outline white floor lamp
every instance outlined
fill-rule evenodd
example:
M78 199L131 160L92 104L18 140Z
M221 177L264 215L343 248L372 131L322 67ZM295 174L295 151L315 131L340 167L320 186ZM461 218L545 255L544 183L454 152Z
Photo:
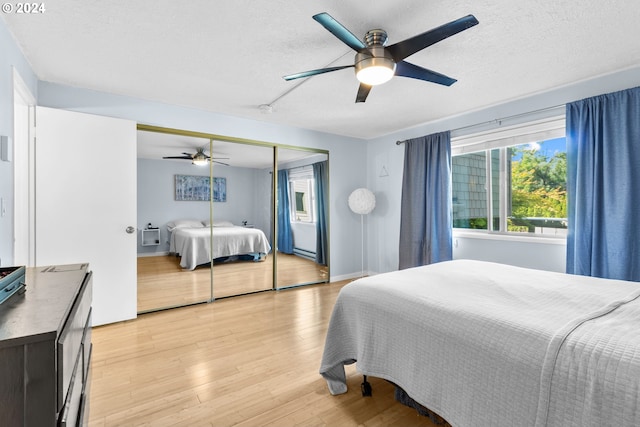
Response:
M361 219L361 277L364 277L364 216L370 213L375 207L376 200L375 199L375 195L369 190L365 188L358 188L351 193L348 199L348 203L351 210L355 213L360 215Z

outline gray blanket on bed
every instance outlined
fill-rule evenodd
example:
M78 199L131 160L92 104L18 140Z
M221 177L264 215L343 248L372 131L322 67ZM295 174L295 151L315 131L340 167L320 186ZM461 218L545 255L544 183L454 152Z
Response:
M360 373L390 380L401 387L416 401L439 414L455 427L506 426L640 426L640 284L547 272L476 261L458 260L364 278L345 286L338 297L329 326L320 372L326 380L332 395L347 392L344 365L355 362Z
M237 255L252 254L267 254L271 251L271 247L263 231L256 228L247 228L239 226L226 226L222 227L183 228L173 230L170 239L170 252L175 253L181 256L180 266L185 269L193 270L199 265L208 263L217 258Z

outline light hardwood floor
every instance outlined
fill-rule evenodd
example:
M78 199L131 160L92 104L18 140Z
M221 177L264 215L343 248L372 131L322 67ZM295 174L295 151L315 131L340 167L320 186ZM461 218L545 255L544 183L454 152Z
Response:
M381 379L369 378L373 388L373 397L362 397L360 390L361 377L352 365L347 368L349 392L343 395L331 396L324 381L318 372L328 323L337 294L346 281L248 295L192 306L141 315L134 320L93 328L92 381L90 399L90 426L361 426L434 426L428 418L420 416L413 410L394 401L392 385Z
M191 271L182 269L179 264L181 258L171 255L161 256L141 257L137 258L137 309L139 313L171 307L186 305L210 300L211 295L211 269L207 266L200 266ZM266 260L258 262L243 261L215 264L213 269L214 297L220 298L264 290L272 289L273 273L273 255L269 255ZM279 253L277 262L278 288L299 284L324 282L328 281L327 267L301 257Z

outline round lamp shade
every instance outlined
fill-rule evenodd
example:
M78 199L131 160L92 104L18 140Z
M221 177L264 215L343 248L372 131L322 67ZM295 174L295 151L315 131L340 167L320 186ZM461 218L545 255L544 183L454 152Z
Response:
M375 195L369 190L365 188L358 188L351 193L348 199L348 203L350 208L354 213L364 215L369 214L375 207Z

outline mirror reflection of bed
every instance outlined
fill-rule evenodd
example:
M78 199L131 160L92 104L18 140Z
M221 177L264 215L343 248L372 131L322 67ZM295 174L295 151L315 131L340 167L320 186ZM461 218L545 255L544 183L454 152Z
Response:
M204 302L214 299L285 287L329 281L328 266L315 260L316 238L308 239L312 223L303 224L302 231L295 231L298 244L295 253L278 252L276 261L274 231L273 161L276 149L271 145L212 140L197 134L189 133L185 135L140 129L138 133L138 311L140 313ZM215 188L225 194L214 194L214 202L195 200L176 200L176 175L207 177L211 171L214 178L224 178L224 186ZM328 160L328 155L292 149L283 150L277 147L282 164L298 168L314 162ZM191 160L173 159L161 159L166 156L180 156L184 153L195 153L199 147L216 159L212 167L193 165ZM307 181L308 194L298 195L300 202L299 207L308 206L314 191ZM154 238L145 246L143 233ZM151 223L152 233L143 231ZM213 266L208 260L210 256L214 258ZM289 206L295 212L296 205ZM277 286L273 285L277 276Z

